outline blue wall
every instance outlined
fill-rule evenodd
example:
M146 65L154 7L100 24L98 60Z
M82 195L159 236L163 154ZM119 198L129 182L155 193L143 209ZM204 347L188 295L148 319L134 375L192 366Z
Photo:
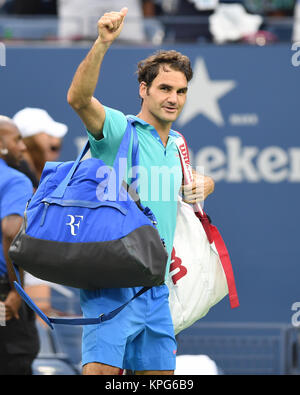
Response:
M227 297L203 319L209 321L237 321L290 322L293 313L291 309L293 303L300 300L300 258L299 249L300 235L299 228L300 212L299 208L300 176L299 102L300 68L292 66L291 57L296 55L289 46L271 46L263 48L237 45L224 47L208 46L183 46L176 48L191 58L195 74L189 90L189 97L184 111L173 128L184 132L193 155L194 166L204 165L206 169L216 180L215 193L205 202L205 208L221 232L229 250L234 268L241 307L230 311ZM75 138L84 137L84 127L66 102L66 93L77 66L88 52L88 48L37 48L7 48L6 67L0 67L0 113L10 116L25 106L35 106L45 108L56 120L67 123L70 131L65 139L61 160L73 160L82 141ZM138 86L135 74L137 62L152 53L154 49L113 47L107 55L101 71L101 90L97 88L96 95L104 104L135 115L139 108Z

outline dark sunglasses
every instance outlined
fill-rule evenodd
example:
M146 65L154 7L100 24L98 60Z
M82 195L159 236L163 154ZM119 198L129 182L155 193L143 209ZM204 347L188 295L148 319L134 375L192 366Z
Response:
M54 152L57 152L61 150L61 146L50 146L50 150Z

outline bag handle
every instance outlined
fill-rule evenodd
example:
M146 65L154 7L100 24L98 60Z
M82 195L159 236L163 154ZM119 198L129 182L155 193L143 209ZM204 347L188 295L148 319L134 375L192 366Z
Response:
M88 140L80 153L74 162L66 177L62 181L53 192L50 197L62 199L67 187L75 172L80 162L85 155L90 149L90 144ZM119 171L119 163L120 158L127 157L129 145L131 134L136 134L135 128L132 127L132 123L128 121L126 129L122 140L116 157L114 163L113 167L116 175L118 175ZM119 183L118 177L116 177L117 186L118 184L117 195L118 198L121 187L121 183ZM110 188L113 181L112 177L109 177L108 186L109 184Z
M89 150L90 148L90 144L88 140L85 145L75 161L74 162L72 167L67 175L63 180L57 187L51 195L51 197L56 198L63 198L66 188L74 174L77 168L79 163L85 155Z

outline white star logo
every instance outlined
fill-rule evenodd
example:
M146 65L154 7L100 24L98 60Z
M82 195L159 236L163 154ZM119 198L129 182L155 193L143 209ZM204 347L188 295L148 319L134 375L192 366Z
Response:
M179 126L182 126L201 113L218 126L224 126L224 120L221 111L219 107L218 100L230 91L235 88L236 84L235 81L227 80L211 81L204 60L201 58L197 58L194 68L194 76L189 86L187 101L186 101L185 106L177 122L178 122Z

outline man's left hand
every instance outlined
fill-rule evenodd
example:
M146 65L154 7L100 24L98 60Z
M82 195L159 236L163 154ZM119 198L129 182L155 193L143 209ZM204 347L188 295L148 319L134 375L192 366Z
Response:
M214 186L215 184L212 178L198 173L194 170L192 170L194 179L192 183L186 185L182 185L183 201L187 203L192 204L203 201L214 191Z

